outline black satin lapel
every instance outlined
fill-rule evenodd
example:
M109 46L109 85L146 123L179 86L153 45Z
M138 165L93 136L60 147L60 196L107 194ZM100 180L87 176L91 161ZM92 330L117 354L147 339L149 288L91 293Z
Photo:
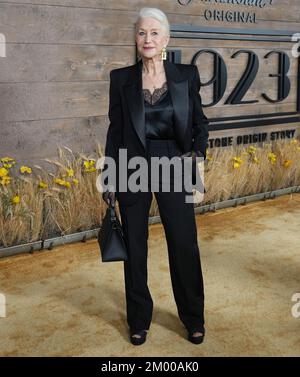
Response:
M174 124L175 134L177 139L179 143L183 146L186 129L188 122L189 100L189 96L188 79L180 82L176 82L170 79L168 82L169 89L173 105L174 111Z
M124 91L128 106L129 111L133 125L138 136L146 151L146 141L145 128L144 105L144 101L141 82L139 80L130 85L124 86Z

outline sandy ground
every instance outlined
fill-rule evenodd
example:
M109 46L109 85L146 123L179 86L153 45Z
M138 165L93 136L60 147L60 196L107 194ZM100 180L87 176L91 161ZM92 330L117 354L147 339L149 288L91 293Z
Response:
M279 198L197 216L198 236L205 284L206 306L206 337L203 345L194 345L186 340L186 332L178 317L171 287L164 230L161 224L150 225L149 238L149 285L154 303L153 319L146 343L138 347L131 345L128 338L125 307L123 262L101 264L98 246L96 240L59 247L52 250L0 259L0 292L6 296L7 309L6 318L0 318L0 356L257 356L300 356L300 318L292 317L292 295L300 291L300 193Z

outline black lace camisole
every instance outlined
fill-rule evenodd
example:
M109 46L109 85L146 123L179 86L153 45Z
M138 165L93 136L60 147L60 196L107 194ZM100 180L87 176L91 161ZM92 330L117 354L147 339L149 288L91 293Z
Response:
M150 89L143 89L144 98L145 116L146 133L146 137L150 139L174 139L173 120L173 107L169 91L167 85L166 81L161 88L156 88L151 96Z

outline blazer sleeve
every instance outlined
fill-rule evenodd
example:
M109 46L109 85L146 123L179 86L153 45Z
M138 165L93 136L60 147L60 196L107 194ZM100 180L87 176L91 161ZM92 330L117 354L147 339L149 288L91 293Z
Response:
M206 159L206 150L208 147L208 140L209 134L208 127L209 121L203 112L202 105L202 100L199 92L200 90L200 79L198 69L197 67L193 65L194 69L193 84L193 96L194 100L193 113L193 143L192 150L196 152L200 151L200 152Z
M122 132L121 128L122 116L121 99L120 94L116 80L114 69L110 73L109 101L109 107L108 116L110 121L107 133L106 139L105 152L105 156L113 157L117 163L118 153L121 144Z

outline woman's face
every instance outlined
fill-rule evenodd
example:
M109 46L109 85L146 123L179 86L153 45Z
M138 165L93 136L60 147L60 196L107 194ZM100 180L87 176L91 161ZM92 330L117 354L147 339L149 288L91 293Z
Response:
M139 22L137 30L136 39L137 49L141 57L148 58L152 58L156 56L160 57L162 48L167 46L169 40L169 36L167 36L165 30L162 26L160 22L153 18L142 18Z

